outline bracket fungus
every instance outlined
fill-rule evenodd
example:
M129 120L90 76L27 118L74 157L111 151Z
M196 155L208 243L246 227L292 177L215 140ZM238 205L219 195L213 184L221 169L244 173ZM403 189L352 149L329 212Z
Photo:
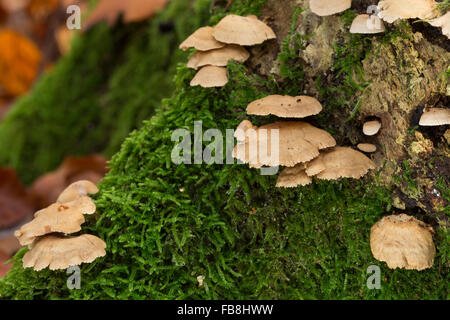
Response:
M293 167L287 167L283 169L279 176L277 180L276 187L293 188L299 185L304 186L312 183L312 178L307 175L305 171L306 167L304 163L300 163Z
M376 167L373 161L362 153L349 147L335 147L333 149L322 151L319 157L308 163L306 171L308 175L313 175L319 179L326 180L336 180L340 178L353 178L358 179L365 175L370 169L375 169Z
M241 46L237 45L227 45L224 47L207 51L198 51L188 60L187 67L194 69L208 65L223 67L227 65L230 60L234 60L238 62L245 62L250 56L249 52Z
M377 148L374 144L366 143L361 143L357 145L357 148L362 151L367 153L371 153L376 152Z
M199 85L204 88L217 87L222 87L228 83L228 75L226 67L220 67L208 65L209 66L202 67L193 78L190 83L191 86L195 86Z
M444 35L448 38L450 38L450 11L444 15L428 22L433 26L436 27L441 27L443 35Z
M363 128L363 133L368 136L372 136L377 134L379 131L381 127L381 122L378 120L372 120L364 123Z
M50 235L44 237L38 240L30 246L32 248L23 256L23 268L33 267L35 271L39 271L47 267L51 270L66 269L71 266L78 265L82 263L90 263L98 258L106 255L105 249L107 244L98 237L86 234L76 237L61 237Z
M247 107L247 114L254 115L266 116L271 114L279 117L290 118L302 118L317 114L322 111L322 106L318 100L312 97L306 96L299 96L295 97L276 95L271 95L264 98L251 102Z
M354 19L350 28L350 33L363 34L369 34L380 33L385 31L385 27L383 21L378 17L374 15L362 14Z
M272 29L263 22L259 20L254 16L245 17L232 14L224 17L214 28L213 35L216 40L223 43L232 44L236 44L246 46L251 46L263 43L264 41L277 38Z
M370 245L373 256L378 260L386 262L389 268L393 269L398 268L421 270L432 267L436 251L432 237L433 229L425 223L405 214L399 215L392 215L384 217L380 220L371 228L370 239Z
M386 0L378 2L378 7L379 11L378 16L386 22L391 23L399 19L409 19L414 18L427 19L434 18L438 12L437 7L437 2L433 0L417 0L413 1L409 0Z
M432 126L449 125L450 123L450 109L446 108L425 108L424 112L421 117L419 123L420 126Z
M213 36L213 32L214 28L209 26L207 26L198 29L184 41L180 44L179 48L185 51L190 48L194 48L200 51L206 51L221 48L227 45L216 40Z
M311 11L316 14L320 16L327 16L342 12L350 8L351 6L351 0L310 0L309 3Z
M243 120L239 125L235 131L234 136L237 140L238 142L242 142L245 141L245 138L247 130L252 129L257 129L257 127L252 124L249 120Z

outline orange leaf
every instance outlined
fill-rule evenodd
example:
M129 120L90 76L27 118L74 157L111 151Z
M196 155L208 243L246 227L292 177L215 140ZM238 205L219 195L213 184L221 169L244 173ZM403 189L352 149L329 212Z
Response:
M28 9L29 14L35 19L40 20L45 19L57 9L59 5L59 0L31 0Z

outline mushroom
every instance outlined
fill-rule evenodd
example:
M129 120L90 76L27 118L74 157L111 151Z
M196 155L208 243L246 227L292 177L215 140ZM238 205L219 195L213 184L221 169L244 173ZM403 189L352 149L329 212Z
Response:
M33 267L35 271L39 271L47 267L52 270L66 269L71 266L79 265L82 263L90 263L99 257L105 256L105 251L106 245L104 241L97 237L89 234L85 234L77 237L61 237L50 235L44 237L35 242L27 253L23 256L23 268Z
M235 147L233 153L234 157L246 163L250 163L252 167L258 168L262 166L276 166L280 165L284 166L293 167L298 163L310 161L319 155L319 149L322 149L334 146L336 143L335 139L327 132L304 122L296 121L294 122L277 122L259 127L255 130L255 134L251 135L247 135L244 143L238 143ZM272 150L272 129L278 132L278 159L273 159ZM262 147L266 147L266 152L259 151Z
M444 15L433 20L429 21L429 23L433 26L442 28L442 33L448 38L450 38L450 11Z
M399 215L392 215L384 217L380 220L371 228L370 239L370 245L373 256L378 260L386 262L389 268L393 269L398 268L421 270L432 267L436 251L432 237L433 229L425 223L405 214Z
M228 78L227 69L223 67L211 66L205 66L200 69L191 81L190 84L191 86L195 86L199 85L204 88L217 87L222 87L228 83Z
M377 120L371 120L373 121L368 121L364 123L363 128L363 133L368 136L372 136L377 134L379 131L381 127L381 122Z
M378 16L385 21L389 23L392 23L398 19L408 19L412 18L429 19L435 17L438 11L437 8L437 3L433 0L413 0L415 1L407 0L385 0L378 3L378 7L379 11Z
M450 109L446 108L425 108L424 112L421 117L419 123L420 126L435 126L446 125L450 124Z
M377 148L374 144L366 143L361 143L357 145L357 148L362 151L367 153L371 153L376 152Z
M96 209L94 202L88 196L83 196L73 201L64 203L57 203L53 204L47 208L36 212L33 221L23 225L15 234L21 245L30 245L37 237L56 232L68 234L74 233L81 230L81 226L85 221L84 214L93 214Z
M243 45L244 46L251 46L260 44L267 40L276 38L276 36L272 29L254 16L245 17L231 14L226 16L214 27L213 36L216 40L223 43Z
M385 27L383 21L378 17L374 15L369 16L368 14L361 14L356 17L353 21L350 29L350 33L365 34L369 34L380 33L385 31Z
M213 33L214 27L207 26L198 29L184 41L180 44L179 48L185 51L190 48L194 48L201 51L206 51L221 48L225 46L225 44L218 41L213 37Z
M373 161L360 152L348 147L336 147L330 150L326 150L321 152L319 157L308 163L306 171L308 175L318 172L315 176L319 179L326 180L336 180L340 178L352 178L359 179L367 173L369 169L375 169L376 167Z
M292 167L287 167L283 169L277 180L276 187L293 188L299 185L304 186L312 183L312 179L305 172L306 165L303 162Z
M254 115L266 116L271 114L280 117L291 118L302 118L320 113L322 110L322 106L318 100L312 97L306 96L299 96L295 97L276 95L271 95L264 98L254 101L247 106L247 114Z
M81 197L86 196L89 194L95 194L99 191L96 185L89 181L85 180L81 180L73 183L66 188L59 196L56 202L63 203L68 202L76 200Z
M309 4L312 12L320 16L327 16L335 14L346 10L350 8L351 6L351 0L310 0Z
M234 136L237 140L239 142L241 142L245 141L245 138L247 130L252 129L257 129L257 127L253 126L253 124L248 120L243 120L239 125L235 131Z
M187 64L189 68L197 69L204 66L208 65L219 66L226 66L230 60L234 60L238 62L245 62L250 56L249 52L241 46L237 45L227 45L222 48L205 51L199 51L194 54L189 60Z

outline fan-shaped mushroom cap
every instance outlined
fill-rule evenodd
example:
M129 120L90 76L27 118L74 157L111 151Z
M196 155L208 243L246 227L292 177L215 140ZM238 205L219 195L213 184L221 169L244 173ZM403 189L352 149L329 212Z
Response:
M238 142L242 142L245 141L246 131L250 129L257 129L257 127L252 124L249 120L243 120L236 129L234 135Z
M377 120L371 120L373 121L368 121L364 123L363 128L363 133L368 136L376 135L379 131L381 127L381 122Z
M385 21L389 23L392 23L398 19L407 19L414 18L427 19L435 17L437 13L437 3L433 0L413 0L415 1L407 0L386 0L378 2L378 6L379 12L378 16Z
M421 270L432 267L435 255L435 248L432 237L433 229L425 223L405 214L393 215L384 217L380 220L371 228L370 241L370 245L373 256L380 261L385 261L390 269L399 268Z
M278 178L276 185L276 187L280 187L291 188L297 187L299 185L304 186L312 183L312 179L305 173L305 164L301 163L291 167L287 167L283 169Z
M83 196L87 196L89 194L95 194L99 191L96 185L89 181L85 180L81 180L73 183L66 188L58 197L57 202L61 203L70 202L75 200Z
M421 126L435 126L446 125L450 124L450 109L442 108L426 108L420 119L419 124Z
M310 161L319 155L319 149L322 149L333 146L337 143L332 136L327 132L304 122L296 121L294 122L277 122L257 128L253 134L247 134L245 142L236 144L233 153L234 157L256 168L263 166L277 166L279 165L291 167L298 163ZM278 130L278 161L273 157L271 152L272 146L272 130ZM254 147L256 152L251 152ZM263 152L264 148L267 151Z
M33 267L36 272L48 267L52 270L67 269L68 267L78 265L82 263L92 263L96 258L101 257L106 255L105 249L106 245L104 241L97 237L89 234L85 234L77 237L59 237L51 235L43 237L31 246L31 250L26 253L23 258L23 268Z
M237 44L245 46L251 46L260 44L267 40L276 38L276 36L272 29L254 16L243 17L241 16L231 14L224 17L214 28L213 35L215 39L221 42L231 44Z
M327 16L335 14L346 10L350 8L351 6L351 0L310 0L309 5L310 3L310 8L312 12L320 16Z
M214 28L209 26L208 26L197 29L196 31L180 44L179 48L185 51L190 48L194 48L201 51L206 51L221 48L227 45L216 40L213 36L213 32Z
M443 35L447 36L447 38L450 38L450 11L444 15L433 20L429 21L429 23L433 26L437 27L441 27Z
M38 237L47 234L57 232L68 234L80 231L81 230L81 226L85 221L84 214L93 214L96 209L94 202L88 196L83 196L71 202L63 203L57 203L53 204L47 208L39 211L35 213L34 219L30 222L22 226L22 227L14 233L21 245L26 245L30 244Z
M191 86L195 86L199 85L205 88L214 87L221 87L228 83L228 78L227 69L223 67L211 66L205 66L200 69L191 81L190 84Z
M230 60L234 60L238 62L245 62L249 58L250 54L246 49L241 46L237 45L227 45L225 47L208 51L199 51L194 54L189 60L187 64L189 68L197 69L200 67L208 65L219 66L226 66Z
M264 98L251 102L247 107L247 114L252 115L257 115L266 116L271 114L279 117L292 118L302 118L320 113L322 109L322 106L318 100L312 97L306 96L299 96L295 97L276 95L271 95Z
M348 147L336 147L330 150L326 150L321 152L319 157L307 164L307 169L306 171L308 175L312 175L312 173L319 172L316 176L317 178L325 180L335 180L341 178L352 178L359 179L367 173L369 169L375 169L376 167L373 161L360 152Z
M362 151L367 153L371 153L376 152L377 148L374 144L366 143L361 143L357 145L357 148Z
M350 30L351 33L364 34L371 34L383 32L385 31L385 27L383 21L378 17L374 15L369 16L368 14L361 14L356 17L353 21Z

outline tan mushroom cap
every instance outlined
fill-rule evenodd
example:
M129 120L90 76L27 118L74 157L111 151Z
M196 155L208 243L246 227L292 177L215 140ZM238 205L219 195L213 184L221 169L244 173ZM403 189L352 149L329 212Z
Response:
M214 28L213 35L215 39L221 42L231 44L236 44L246 46L251 46L260 44L267 40L276 38L276 36L272 29L254 16L245 17L231 14L224 17Z
M245 133L250 129L257 129L257 127L252 124L249 120L243 120L236 129L234 135L238 142L242 142L245 141Z
M369 34L380 33L385 31L385 27L383 21L378 17L374 15L362 14L356 17L353 21L350 29L350 33L363 34Z
M370 245L373 256L378 260L386 262L389 268L393 269L398 268L421 270L432 267L436 251L432 237L433 229L425 223L405 214L399 215L392 215L384 217L380 220L371 228L370 239Z
M95 194L99 191L96 185L90 181L86 180L82 180L73 183L66 188L58 197L57 202L61 203L70 202L75 200L83 196L87 196L89 194Z
M367 153L371 153L376 152L377 148L374 144L366 143L361 143L357 145L357 148L362 151Z
M450 11L444 15L433 20L429 21L429 23L433 26L442 28L442 34L446 36L448 38L450 38Z
M250 56L249 52L241 46L237 45L226 45L225 47L208 51L199 51L194 54L189 60L187 64L188 68L197 69L200 67L208 65L219 66L226 66L230 60L234 60L238 62L245 62Z
M34 219L20 228L20 230L15 231L15 235L21 244L22 245L30 245L37 237L56 232L68 234L74 233L81 230L81 226L85 221L84 214L92 214L96 211L96 207L93 201L88 197L84 196L71 202L61 203L56 203L35 213Z
M33 267L35 271L39 271L47 267L52 270L66 269L71 266L79 265L82 263L90 263L99 257L105 256L106 243L98 237L87 234L76 237L58 237L53 235L49 235L39 239L36 243L31 246L31 250L26 253L23 258L23 268Z
M432 0L386 0L378 2L378 6L379 12L378 16L385 21L389 23L392 23L398 19L408 19L412 18L429 19L435 17L438 12L437 7L436 1Z
M222 87L228 83L228 78L227 69L223 67L211 66L205 66L200 69L191 81L190 84L191 86L195 86L199 85L205 88L216 87Z
M284 166L293 167L298 163L310 161L319 155L319 149L322 149L334 146L336 143L335 139L326 131L315 127L305 122L296 121L294 122L277 122L259 127L255 130L247 130L246 135L246 139L244 143L239 143L234 147L233 156L245 163L249 163L253 167L258 168L262 166L276 166L280 165ZM274 145L275 151L278 151L278 157L272 157L272 138L273 130L278 130L278 147Z
M419 123L420 126L435 126L446 125L450 124L450 109L446 108L425 108L424 112L421 117Z
M209 26L208 26L197 29L196 31L180 44L179 48L185 51L190 48L194 48L201 51L206 51L221 48L227 45L216 40L213 36L213 32L214 28Z
M310 0L309 4L312 12L320 16L327 16L335 14L346 10L350 8L351 6L351 0Z
M320 113L322 110L322 106L318 100L312 97L306 96L297 96L297 97L277 95L271 95L264 98L251 102L247 107L247 114L254 115L266 116L271 114L279 117L292 118L302 118Z
M368 121L364 123L363 128L363 133L368 136L372 136L377 134L379 131L381 127L381 122L377 120L371 120L373 121Z
M293 188L299 186L299 185L304 186L312 183L312 179L305 172L305 164L301 163L291 167L287 167L283 169L278 178L276 185L276 187Z
M319 179L326 180L335 180L341 178L353 178L358 179L365 175L370 169L375 169L376 167L373 161L360 152L348 147L335 147L335 148L321 152L319 157L307 164L307 169L306 171L308 175L318 172L315 176Z

